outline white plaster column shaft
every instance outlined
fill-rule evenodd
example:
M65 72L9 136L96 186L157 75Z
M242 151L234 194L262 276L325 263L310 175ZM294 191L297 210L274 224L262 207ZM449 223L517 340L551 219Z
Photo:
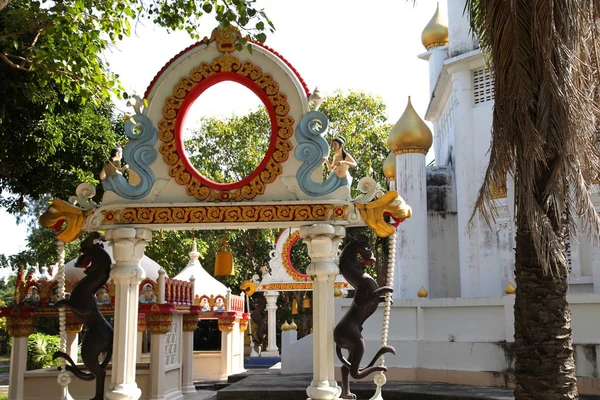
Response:
M115 299L114 332L111 385L105 395L107 400L139 400L141 392L136 383L137 320L138 316L139 284L145 277L145 273L140 264L145 248L149 243L152 237L152 232L146 229L124 228L119 228L106 231L106 239L111 241L113 248L113 254L116 264L112 270L110 275L115 284Z
M183 394L192 394L196 392L196 389L193 383L193 365L194 359L193 340L194 330L196 329L198 321L198 315L196 314L183 315L182 344L181 350L182 354L182 379L181 390Z
M274 291L267 291L265 295L267 303L266 310L267 308L268 328L268 344L265 352L260 355L263 357L279 357L279 350L276 344L276 326L277 322L276 320L277 300L280 292Z
M9 387L8 400L24 400L24 373L26 372L27 356L27 350L28 336L22 337L12 337L12 341L10 359Z
M443 46L435 47L428 51L429 73L429 92L430 96L432 95L441 72L443 67L443 63L447 56L448 46L447 45Z
M425 154L417 152L396 154L396 161L397 191L412 209L412 216L399 225L398 232L396 261L397 269L394 275L394 298L416 298L421 285L429 291L428 231L427 210L427 199Z
M151 343L150 374L150 387L149 400L166 400L165 393L165 384L164 380L165 374L165 349L166 333L151 333Z
M78 345L78 341L79 333L67 333L66 340L66 352L73 360L77 360L78 356L79 347Z
M454 110L455 152L456 157L455 174L457 192L457 215L459 250L461 297L502 296L502 274L498 252L498 240L495 223L490 229L479 214L471 222L471 217L480 186L483 181L488 158L485 152L489 147L490 134L489 127L483 121L488 118L491 125L491 109L489 105L478 106L477 125L473 119L473 97L471 68L476 67L466 63L449 66L448 71L452 78L452 90L456 106Z
M311 263L306 272L313 277L313 379L307 390L308 398L321 400L337 399L341 393L341 389L337 384L335 377L333 333L334 325L334 290L333 283L335 276L340 272L336 263L338 248L345 234L345 228L326 224L316 224L314 225L300 228L300 234L308 248L308 253L311 259Z
M596 244L590 244L590 258L592 265L592 271L593 293L600 293L600 247Z

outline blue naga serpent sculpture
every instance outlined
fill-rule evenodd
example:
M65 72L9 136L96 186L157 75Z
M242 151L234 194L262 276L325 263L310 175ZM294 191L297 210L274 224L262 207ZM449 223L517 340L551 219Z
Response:
M296 158L303 162L296 174L296 178L300 189L308 195L316 197L326 195L341 187L349 185L347 179L338 177L333 172L324 182L319 183L312 180L311 177L315 170L322 170L322 160L329 152L329 147L327 142L322 136L327 130L329 121L323 113L316 111L310 111L302 117L296 129L295 136L299 143L295 151Z
M154 175L149 165L156 161L157 157L157 152L154 147L158 138L158 134L150 119L139 113L128 119L125 125L125 130L126 134L130 140L124 148L124 158L129 162L131 169L139 175L140 181L138 185L134 186L129 183L122 174L115 174L102 181L103 188L107 191L113 191L122 197L127 199L136 200L143 198L150 192L155 179Z

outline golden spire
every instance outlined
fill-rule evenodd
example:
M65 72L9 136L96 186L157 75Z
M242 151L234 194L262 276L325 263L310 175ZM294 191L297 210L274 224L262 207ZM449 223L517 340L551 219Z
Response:
M389 154L386 158L383 163L383 172L384 176L389 180L387 181L394 181L396 177L396 157L393 151L389 153Z
M448 26L447 22L443 20L440 14L439 5L438 1L435 14L433 16L422 32L421 39L424 46L427 50L436 47L442 46L448 44Z
M407 107L404 112L392 129L388 138L388 145L395 154L410 153L419 153L426 154L433 143L433 137L431 131L414 109L409 95Z

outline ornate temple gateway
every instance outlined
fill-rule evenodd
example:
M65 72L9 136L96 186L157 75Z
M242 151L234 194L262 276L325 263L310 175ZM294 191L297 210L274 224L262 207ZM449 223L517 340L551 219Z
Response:
M383 193L371 178L361 178L357 184L363 195L356 199L350 197L351 177L347 170L356 163L342 151L343 139L332 142L333 163L325 162L332 172L328 179L322 180L324 158L329 158L329 145L323 136L327 129L328 117L317 111L322 99L311 94L295 69L275 51L251 42L252 52L234 50L240 35L236 28L216 29L211 36L180 52L163 67L150 84L142 100L138 98L132 115L125 127L129 141L121 153L129 163L129 180L122 173L126 167L120 165L121 150L116 148L100 176L105 192L100 206L90 200L96 191L91 187L80 185L75 196L68 202L56 200L40 219L41 225L56 228L59 244L73 240L85 231L103 231L105 239L109 241L115 263L110 271L114 324L112 369L105 398L115 400L143 398L141 385L152 399L182 399L181 377L174 385L161 375L147 382L147 371L136 370L141 285L147 277L140 263L154 230L282 228L299 228L299 235L307 245L312 262L307 272L312 278L314 310L313 381L306 391L311 399L336 399L341 391L334 377L334 282L338 274L337 255L346 227L368 225L381 237L393 236L395 228L383 218L395 225L411 215L411 210L395 191ZM242 180L232 183L215 182L201 175L186 156L183 122L192 103L209 88L223 81L237 82L250 90L262 101L269 115L271 127L268 149L258 167ZM166 340L176 321L184 329L199 312L191 299L189 283L182 282L171 295L159 294L157 304L141 307L147 312L146 323L154 321ZM32 314L21 313L18 307L8 311L9 328L15 337L22 337L25 325L32 326ZM227 304L231 325L235 329L248 318L234 305ZM23 398L22 380L11 377L11 399ZM68 387L70 378L62 371L58 381L63 387L63 398L70 398ZM169 366L156 366L152 360L150 370L169 371ZM59 298L64 296L64 276L57 292ZM64 322L66 312L62 308L58 317ZM172 318L179 313L183 318Z

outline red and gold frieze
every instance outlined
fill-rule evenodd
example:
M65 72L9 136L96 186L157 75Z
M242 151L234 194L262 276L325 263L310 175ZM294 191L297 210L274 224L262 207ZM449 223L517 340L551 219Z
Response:
M169 224L208 223L235 223L313 221L325 221L331 219L335 206L331 204L282 204L279 205L210 206L170 207L130 207L119 210L102 210L103 218L102 225L109 225L154 224L152 225Z
M73 334L78 333L82 331L83 325L73 316L71 315L66 317L66 332L69 334Z
M150 313L146 315L146 323L148 332L152 334L165 334L170 331L172 323L173 314L159 313Z
M250 314L245 312L239 322L240 326L240 332L245 332L248 326L249 318Z
M310 281L310 276L305 274L301 274L292 264L291 257L291 251L292 247L300 238L300 232L297 230L290 235L288 237L282 248L282 263L288 275L292 277L296 281Z
M145 314L138 314L137 332L142 333L146 331L147 329L147 325L146 321Z
M238 317L237 313L233 312L225 312L219 314L218 319L218 327L221 332L232 332L234 328L236 320Z
M303 282L281 283L269 283L260 285L260 291L292 291L313 290L313 281L308 282ZM334 282L334 288L342 289L346 289L351 288L347 282Z
M183 315L183 331L186 332L192 332L196 329L198 321L198 314L187 314Z
M31 316L11 315L6 317L7 323L7 329L9 336L14 337L27 337L33 333L35 325L35 317Z

